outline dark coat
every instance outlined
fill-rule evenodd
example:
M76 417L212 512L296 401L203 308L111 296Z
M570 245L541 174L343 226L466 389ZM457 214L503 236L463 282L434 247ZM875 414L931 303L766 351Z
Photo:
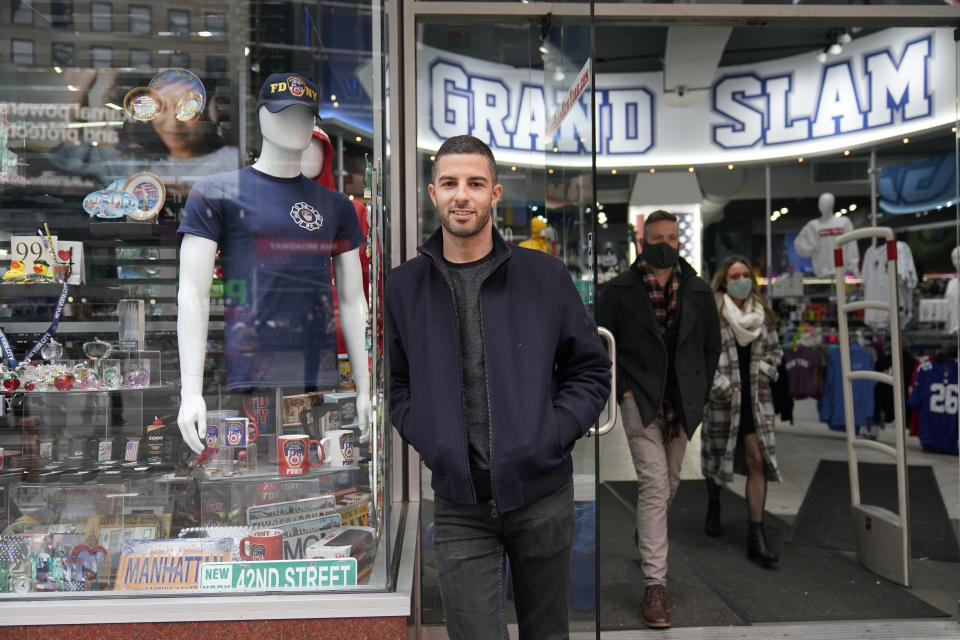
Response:
M520 508L563 487L571 481L572 465L569 455L575 441L596 422L610 392L610 362L564 263L544 253L507 245L494 229L494 266L481 287L481 313L489 400L491 473L494 497L501 512ZM452 291L437 265L442 258L442 239L440 229L419 249L422 254L393 270L386 281L384 305L389 356L391 419L401 436L417 450L433 473L432 486L437 495L462 504L477 504L469 469L467 439L463 424L457 334Z
M598 302L598 323L613 333L616 341L617 390L620 400L628 389L632 392L644 424L650 425L659 414L666 392L678 399L684 428L689 439L700 423L721 351L719 320L712 290L681 257L681 274L679 290L677 347L673 354L669 353L658 323L637 263L605 285ZM669 358L673 359L677 380L668 380Z

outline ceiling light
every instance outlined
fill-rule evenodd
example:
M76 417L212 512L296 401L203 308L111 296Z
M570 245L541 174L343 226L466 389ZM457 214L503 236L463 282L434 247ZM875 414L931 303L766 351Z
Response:
M517 169L517 167L515 166L511 166L509 170L515 172Z
M816 54L816 60L821 63L825 63L827 60L827 53L824 49Z
M797 161L799 162L797 163L802 163L806 160L805 159L804 157L798 157Z
M548 174L550 175L554 174L554 169L550 168L552 169L548 169Z
M430 157L430 161L432 162L435 161L435 155L431 155Z
M558 67L555 71L553 75L553 80L558 83L565 80L565 75L562 68Z
M782 207L779 211L781 215L786 215L789 211L787 207Z
M728 164L727 166L728 170L732 170L734 169L734 165L732 164Z
M201 37L210 37L214 34L213 33L209 31L201 31L197 32L197 35Z
M250 50L248 46L244 46L244 55L245 57L249 56Z
M534 212L538 211L539 208L538 205L534 204L535 205L531 205L530 209Z
M59 74L62 73L62 68L59 66L54 66L53 68L55 72Z
M339 103L335 101L334 103L333 101L333 106L334 108L338 108L339 107Z
M842 44L837 43L833 43L828 47L827 52L828 54L836 56L841 54L843 50Z
M656 169L654 168L650 168L649 171L650 174L654 174L656 173Z
M849 151L851 150L844 150L843 153L844 156L849 156L851 152Z
M611 175L615 175L617 174L617 170L616 169L612 169L611 171Z
M335 94L331 94L330 99L332 101L336 101L337 99L336 95Z
M902 142L905 144L909 143L909 138L906 137L902 139Z
M848 208L851 212L856 210L858 205L854 203L851 203Z
M549 49L547 47L546 43L541 43L538 49L538 50L541 54L545 55L549 53Z
M105 106L114 110L121 111L123 111L123 107L122 107L111 102L107 102L109 103L105 103Z
M842 215L846 215L848 212L849 211L845 208L842 208L840 211L840 212Z
M849 32L845 30L837 37L837 43L844 45L848 44L852 41L852 37Z
M360 136L356 136L355 139L355 141L359 143L362 142L362 137Z
M79 88L76 86L72 85L68 85L67 87L68 91L74 92L79 91Z
M693 173L695 171L694 167L690 166L692 167L688 167L688 172Z

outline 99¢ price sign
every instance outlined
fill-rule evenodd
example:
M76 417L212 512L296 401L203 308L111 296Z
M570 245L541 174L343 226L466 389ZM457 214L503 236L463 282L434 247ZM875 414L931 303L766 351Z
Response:
M25 274L38 273L49 273L67 281L71 285L78 285L84 282L84 270L83 247L82 242L65 241L58 241L56 236L51 236L51 243L57 253L56 257L46 248L42 239L37 235L11 236L10 256L12 260L20 262L23 266Z

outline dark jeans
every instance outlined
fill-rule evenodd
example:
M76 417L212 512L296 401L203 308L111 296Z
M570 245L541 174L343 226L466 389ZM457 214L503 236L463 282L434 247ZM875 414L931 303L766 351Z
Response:
M437 558L439 582L449 637L453 640L474 639L508 639L504 607L505 569L504 553L509 559L521 639L547 640L568 638L568 606L570 587L570 562L575 523L573 487L571 483L554 493L514 511L499 513L492 504L462 505L436 496L434 523L434 545Z

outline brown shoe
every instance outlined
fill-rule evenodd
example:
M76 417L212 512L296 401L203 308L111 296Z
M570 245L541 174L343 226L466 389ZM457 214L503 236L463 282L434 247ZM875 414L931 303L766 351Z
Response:
M665 594L665 586L661 584L646 587L644 598L642 612L642 620L645 625L650 628L669 628L671 624Z

